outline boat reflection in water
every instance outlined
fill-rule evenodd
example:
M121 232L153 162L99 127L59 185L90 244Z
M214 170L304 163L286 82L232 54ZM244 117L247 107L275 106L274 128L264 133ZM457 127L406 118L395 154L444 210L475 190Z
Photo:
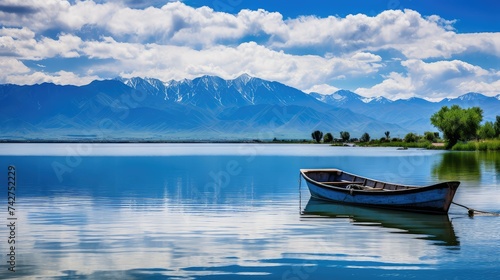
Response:
M319 217L349 219L354 225L367 226L376 226L403 230L403 232L394 232L398 233L418 235L416 238L435 241L435 245L453 246L457 246L460 244L448 215L431 215L419 213L372 208L329 202L311 197L304 209L302 214L302 218L312 218Z

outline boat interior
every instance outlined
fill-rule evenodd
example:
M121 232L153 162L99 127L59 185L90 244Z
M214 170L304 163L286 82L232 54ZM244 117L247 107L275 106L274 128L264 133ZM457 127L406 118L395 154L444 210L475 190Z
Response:
M354 189L368 191L380 191L403 190L412 189L417 187L407 186L390 183L379 181L357 176L356 175L344 172L341 170L311 170L304 172L309 178L313 180L326 185L349 189Z

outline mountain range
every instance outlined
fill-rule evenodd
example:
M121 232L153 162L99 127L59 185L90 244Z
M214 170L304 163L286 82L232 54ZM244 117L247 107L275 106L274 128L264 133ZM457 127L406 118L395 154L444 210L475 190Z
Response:
M112 80L95 81L85 86L58 85L50 83L31 85L0 84L0 139L7 140L204 140L289 139L309 139L312 131L318 129L338 137L340 131L349 131L352 137L358 137L366 131L374 138L382 137L385 131L390 131L392 136L403 136L410 131L421 134L425 131L437 131L430 123L430 116L443 106L456 104L462 107L480 106L484 111L484 119L493 121L500 112L500 96L488 97L478 93L469 93L454 99L445 99L439 102L432 102L417 98L393 101L385 98L366 98L346 90L341 90L329 95L314 93L308 94L278 82L267 81L244 74L234 79L227 80L214 76L204 76L189 80L163 82L153 78L119 78Z

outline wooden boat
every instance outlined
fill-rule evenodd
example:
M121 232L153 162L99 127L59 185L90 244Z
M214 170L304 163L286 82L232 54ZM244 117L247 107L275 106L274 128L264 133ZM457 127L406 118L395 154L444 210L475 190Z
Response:
M350 223L356 226L376 226L385 228L398 229L398 231L390 231L395 234L411 234L417 236L414 238L435 241L434 245L455 246L461 245L455 233L452 223L448 215L429 215L424 213L395 211L387 209L374 208L329 202L311 197L304 209L301 218L307 219L321 217L335 219L349 219Z
M338 169L300 169L301 175L306 182L312 197L335 202L401 210L407 211L433 213L438 214L446 214L448 211L460 182L456 181L443 182L427 186L414 186L389 183L371 179L348 173Z

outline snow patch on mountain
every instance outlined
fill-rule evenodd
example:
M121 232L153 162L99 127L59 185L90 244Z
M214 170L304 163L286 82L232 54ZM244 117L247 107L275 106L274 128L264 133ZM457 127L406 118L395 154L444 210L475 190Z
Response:
M254 78L251 77L251 76L246 73L243 74L236 78L237 79L241 81L245 85Z
M369 103L373 100L375 99L373 98L363 97L365 98L362 98L358 99L365 103Z
M334 99L338 101L341 101L346 99L348 97L344 96L343 96L337 93L332 93L334 94L329 95L329 98Z
M485 98L485 96L479 93L471 92L470 92L458 97L458 99L462 100L463 101L473 101Z
M380 97L374 97L370 98L364 97L366 98L361 98L362 101L366 103L377 104L388 104L393 102L393 101L386 98L382 96L378 96Z

